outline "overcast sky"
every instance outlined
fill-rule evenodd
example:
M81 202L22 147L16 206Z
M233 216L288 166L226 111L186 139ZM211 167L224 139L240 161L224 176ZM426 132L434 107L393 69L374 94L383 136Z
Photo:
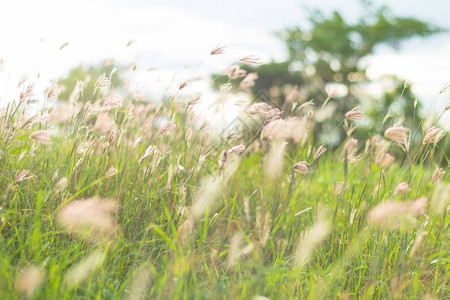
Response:
M121 63L136 62L138 67L137 84L144 90L159 89L174 78L196 75L206 76L211 72L219 72L241 57L250 54L256 54L266 59L284 60L286 53L283 43L275 37L274 33L284 28L305 23L306 11L301 7L306 6L328 12L337 9L349 20L354 20L361 10L356 0L312 0L308 1L288 0L246 0L234 1L192 0L188 1L178 0L130 0L126 1L110 0L15 0L3 2L0 12L0 56L5 62L5 69L0 75L0 100L3 104L11 97L11 88L6 88L25 74L34 79L39 75L39 82L44 86L50 80L65 74L70 68L81 63L95 63L110 57ZM425 40L416 39L403 44L399 51L382 47L370 60L369 76L375 77L389 73L394 73L410 81L421 100L428 105L432 105L437 109L442 109L449 99L448 95L438 95L441 87L450 82L450 34L442 34ZM387 4L393 12L400 15L417 17L441 26L450 28L450 0L399 0L395 1L375 1L380 4ZM228 45L227 55L208 57L208 52L217 45ZM130 38L137 40L131 47L125 47ZM60 51L59 46L68 41L69 45ZM152 67L157 67L159 71L143 72Z

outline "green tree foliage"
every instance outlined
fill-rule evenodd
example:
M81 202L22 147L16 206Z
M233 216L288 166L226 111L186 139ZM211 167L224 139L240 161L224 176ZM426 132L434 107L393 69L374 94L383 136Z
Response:
M82 95L80 95L79 101L85 102L91 99L94 94L94 86L98 77L103 74L109 78L111 82L111 88L116 89L120 88L121 83L123 80L124 67L113 65L95 64L97 65L80 65L71 69L68 73L66 77L60 78L57 83L65 88L58 98L63 101L67 101L75 88L78 82L83 81L87 84L86 85L83 91Z
M402 41L415 37L426 37L444 31L442 29L415 18L394 16L386 7L375 8L368 2L362 2L365 13L356 23L348 23L339 12L334 11L329 17L318 11L312 11L308 20L309 26L289 28L278 34L287 47L288 59L284 62L273 62L256 67L242 66L249 72L257 72L259 76L251 90L252 95L256 101L267 101L283 110L285 115L291 115L299 105L285 102L286 97L294 86L298 86L300 101L307 101L313 99L317 107L327 100L327 88L336 84L348 92L328 101L335 107L333 118L318 123L314 131L317 137L335 127L344 117L345 112L362 103L366 104L373 100L374 104L364 105L364 109L369 106L372 119L365 132L381 132L384 128L377 122L394 107L396 115L407 117L405 125L412 126L419 124L421 120L417 113L420 108L409 86L404 87L404 81L394 77L391 80L395 87L389 91L385 91L381 99L375 99L365 93L364 88L371 81L367 76L367 66L364 59L375 52L377 47L385 45L397 48ZM224 76L219 76L215 78L217 86L229 80ZM345 138L345 132L341 130L339 139Z

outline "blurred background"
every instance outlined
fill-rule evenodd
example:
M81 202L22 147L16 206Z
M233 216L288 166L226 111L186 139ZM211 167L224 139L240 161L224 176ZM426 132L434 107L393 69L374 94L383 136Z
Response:
M246 72L257 72L259 77L246 95L253 101L267 101L283 110L293 110L285 101L288 94L299 102L315 99L318 106L331 94L342 100L333 108L341 114L358 104L369 118L366 122L367 131L384 130L377 127L387 115L403 118L406 126L416 126L422 119L415 116L420 111L421 116L435 119L440 118L439 124L446 129L450 128L449 114L441 114L450 97L442 91L450 80L450 40L445 28L450 28L450 21L447 14L450 9L450 2L442 0L359 1L355 0L330 1L307 1L289 0L267 1L256 0L238 1L156 1L132 0L22 1L4 2L0 22L0 55L3 70L0 74L0 94L2 106L19 95L15 85L24 80L24 74L44 93L50 82L63 84L67 90L60 95L60 100L67 98L77 79L90 75L94 77L117 68L114 77L118 89L127 78L128 89L137 98L156 101L168 95L173 95L184 80L196 81L185 89L188 93L201 92L203 102L212 103L217 96L217 91L224 82L223 71L247 55L257 55L263 64L243 66ZM211 50L218 46L227 46L224 55L210 55ZM336 125L325 121L330 128Z

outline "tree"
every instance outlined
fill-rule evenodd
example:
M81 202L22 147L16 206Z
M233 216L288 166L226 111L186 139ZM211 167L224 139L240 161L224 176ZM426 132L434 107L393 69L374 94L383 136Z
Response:
M85 84L82 95L80 95L79 101L85 102L93 99L89 99L94 95L94 86L98 77L103 74L111 80L111 89L118 89L123 81L122 74L125 69L121 66L117 66L110 64L103 63L101 64L91 65L87 66L81 65L71 69L66 77L60 78L57 83L63 86L64 88L59 97L62 101L67 101L75 88L79 82L84 82Z
M286 101L288 95L298 86L298 96L302 102L313 99L317 107L328 101L334 105L333 118L318 122L314 130L316 138L324 132L328 132L344 119L344 114L351 109L362 102L369 102L371 96L364 93L364 88L370 81L367 75L367 66L363 61L381 45L386 45L397 48L402 41L414 37L426 37L444 30L417 19L413 18L395 16L386 7L374 8L369 1L361 2L366 13L354 24L348 23L336 10L328 17L318 11L312 11L308 20L310 28L290 27L277 35L285 42L288 53L288 60L280 63L275 62L255 67L243 66L247 72L256 72L259 76L251 90L254 100L269 102L282 110L285 115L291 115L297 111L299 104L295 102ZM397 85L392 91L384 93L383 99L375 99L381 103L381 109L387 113L394 102L400 106L395 109L399 115L410 115L412 110L415 114L420 108L420 103L415 102L415 97L410 88L404 86L403 82L397 78L391 77L392 82ZM330 90L333 86L341 91L341 96L330 95ZM220 75L216 80L217 85L229 80ZM374 126L365 131L380 131L384 129L379 126ZM339 134L339 141L345 137L345 133L342 129ZM412 121L416 124L422 120L417 116ZM235 80L235 86L239 86L239 80ZM379 107L378 103L370 108ZM372 110L370 116L375 116Z

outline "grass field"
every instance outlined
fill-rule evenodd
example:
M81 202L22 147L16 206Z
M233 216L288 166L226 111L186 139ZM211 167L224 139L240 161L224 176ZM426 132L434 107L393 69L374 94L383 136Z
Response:
M158 104L137 104L108 93L108 80L98 81L94 104L71 103L59 106L47 105L34 116L28 107L32 92L24 91L20 100L5 107L1 114L0 177L1 196L0 217L0 299L30 297L41 299L79 298L84 299L264 299L352 299L442 299L450 297L449 283L450 275L448 202L450 195L449 177L445 172L449 162L438 146L448 139L438 129L410 148L410 137L423 128L390 133L367 141L357 141L349 136L340 146L313 144L312 133L308 131L314 122L312 117L268 121L272 107L251 107L240 117L243 124L252 120L262 127L249 137L243 138L241 134L215 135L190 119L193 103L185 103L175 95L166 102ZM361 116L357 113L348 116L350 125ZM394 153L394 162L387 153Z

